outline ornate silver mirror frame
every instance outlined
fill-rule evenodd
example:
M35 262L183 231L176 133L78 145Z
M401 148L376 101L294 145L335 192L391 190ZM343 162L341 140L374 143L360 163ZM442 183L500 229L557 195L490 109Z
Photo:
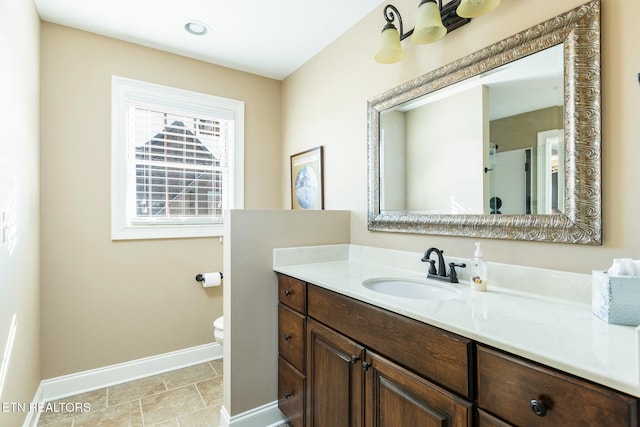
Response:
M383 93L368 101L368 230L379 231L426 234L601 245L601 119L600 94L600 0L594 0L456 61ZM380 211L379 123L380 112L405 102L558 44L564 44L564 95L565 189L564 213L545 215L506 215L386 214Z

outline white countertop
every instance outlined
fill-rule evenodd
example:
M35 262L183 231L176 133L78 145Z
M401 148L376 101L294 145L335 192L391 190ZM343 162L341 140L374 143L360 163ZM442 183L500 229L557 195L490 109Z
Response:
M459 272L461 283L444 285L455 287L459 294L456 298L444 300L421 300L390 296L367 289L361 284L366 279L383 277L425 280L427 266L419 261L423 254L352 245L330 245L310 247L274 249L274 270L293 277L443 329L635 396L640 398L640 327L607 324L591 313L590 298L590 275L488 263L488 292L471 291L468 281L468 268Z

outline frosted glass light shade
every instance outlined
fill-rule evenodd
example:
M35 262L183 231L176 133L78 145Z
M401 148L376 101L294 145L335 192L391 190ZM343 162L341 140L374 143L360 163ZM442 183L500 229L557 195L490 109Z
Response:
M462 0L461 4L460 4L456 10L457 15L463 18L473 18L478 17L487 13L491 11L497 7L501 2L501 0Z
M446 35L447 31L443 24L439 8L435 1L426 1L421 3L418 9L415 28L413 33L410 38L413 43L418 44L422 44L434 42L441 39Z
M399 33L395 26L388 26L383 29L380 38L380 48L378 52L375 56L376 61L383 64L389 64L401 61L404 57L404 52L401 46Z

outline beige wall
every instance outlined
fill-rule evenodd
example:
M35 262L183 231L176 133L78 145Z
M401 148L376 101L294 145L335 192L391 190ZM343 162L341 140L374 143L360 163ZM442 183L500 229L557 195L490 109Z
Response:
M280 198L279 175L272 172L280 169L280 82L49 23L41 23L42 96L41 168L42 180L42 250L41 275L42 309L41 313L42 377L49 378L213 342L212 321L223 312L222 288L203 289L193 280L197 273L222 269L222 244L215 238L124 241L113 242L110 238L110 176L111 76L115 75L245 101L245 208L275 208Z
M309 147L325 145L325 203L327 208L352 210L351 243L407 250L421 251L431 246L443 248L451 256L472 257L475 239L371 232L367 231L367 100L378 94L581 4L584 0L540 1L505 0L495 12L475 20L435 44L416 46L405 40L406 57L403 62L391 65L380 65L373 61L379 34L384 24L381 5L343 36L285 80L283 84L283 160L293 153ZM604 245L600 247L498 240L486 240L483 244L484 254L490 261L529 265L588 273L594 268L606 268L613 257L626 256L640 258L640 224L637 220L640 198L635 187L640 175L636 164L640 154L640 145L636 143L640 132L640 122L636 117L640 107L640 89L635 79L640 67L636 43L640 36L637 18L640 14L640 3L636 0L602 0L602 24L603 220ZM411 29L417 8L414 0L394 1L402 14L405 25ZM289 196L287 170L283 167L282 184L282 204L286 207Z
M224 407L232 417L244 412L277 401L277 376L278 332L277 314L278 294L277 278L273 270L273 248L280 247L349 243L350 229L350 212L332 211L276 210L268 211L234 210L225 224L225 235L230 237L224 251L225 284L224 306L225 312L224 379Z
M485 163L483 157L485 151L484 132L486 125L484 105L487 89L483 86L477 86L407 112L407 180L406 185L408 210L435 213L479 214L483 212L483 167ZM456 168L451 168L451 162L446 159L456 159Z
M0 373L4 362L7 369L3 379L0 375L0 402L30 403L40 382L39 318L39 269L39 181L39 147L39 19L32 1L0 1L0 282ZM6 426L21 425L26 413L0 411L0 425ZM6 219L3 240L1 220L3 213ZM3 362L5 353L10 357ZM11 333L12 325L15 333Z
M537 137L539 132L549 130L563 128L563 106L555 106L551 107L490 121L490 135L491 143L499 145L498 152L503 152L517 149L536 148L538 143Z
M386 210L402 211L407 209L406 178L406 127L406 113L399 111L392 110L380 115L380 149L381 175L384 179L380 179L380 197L381 209Z

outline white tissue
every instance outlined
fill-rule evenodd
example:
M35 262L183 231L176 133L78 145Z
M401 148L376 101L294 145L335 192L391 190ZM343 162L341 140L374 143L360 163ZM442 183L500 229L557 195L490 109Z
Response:
M621 258L617 259L614 259L612 266L608 269L607 273L611 276L640 276L640 268L636 262L630 258Z
M213 287L218 286L221 284L222 278L222 273L220 272L211 272L207 273L203 274L202 286L206 288L209 287Z

